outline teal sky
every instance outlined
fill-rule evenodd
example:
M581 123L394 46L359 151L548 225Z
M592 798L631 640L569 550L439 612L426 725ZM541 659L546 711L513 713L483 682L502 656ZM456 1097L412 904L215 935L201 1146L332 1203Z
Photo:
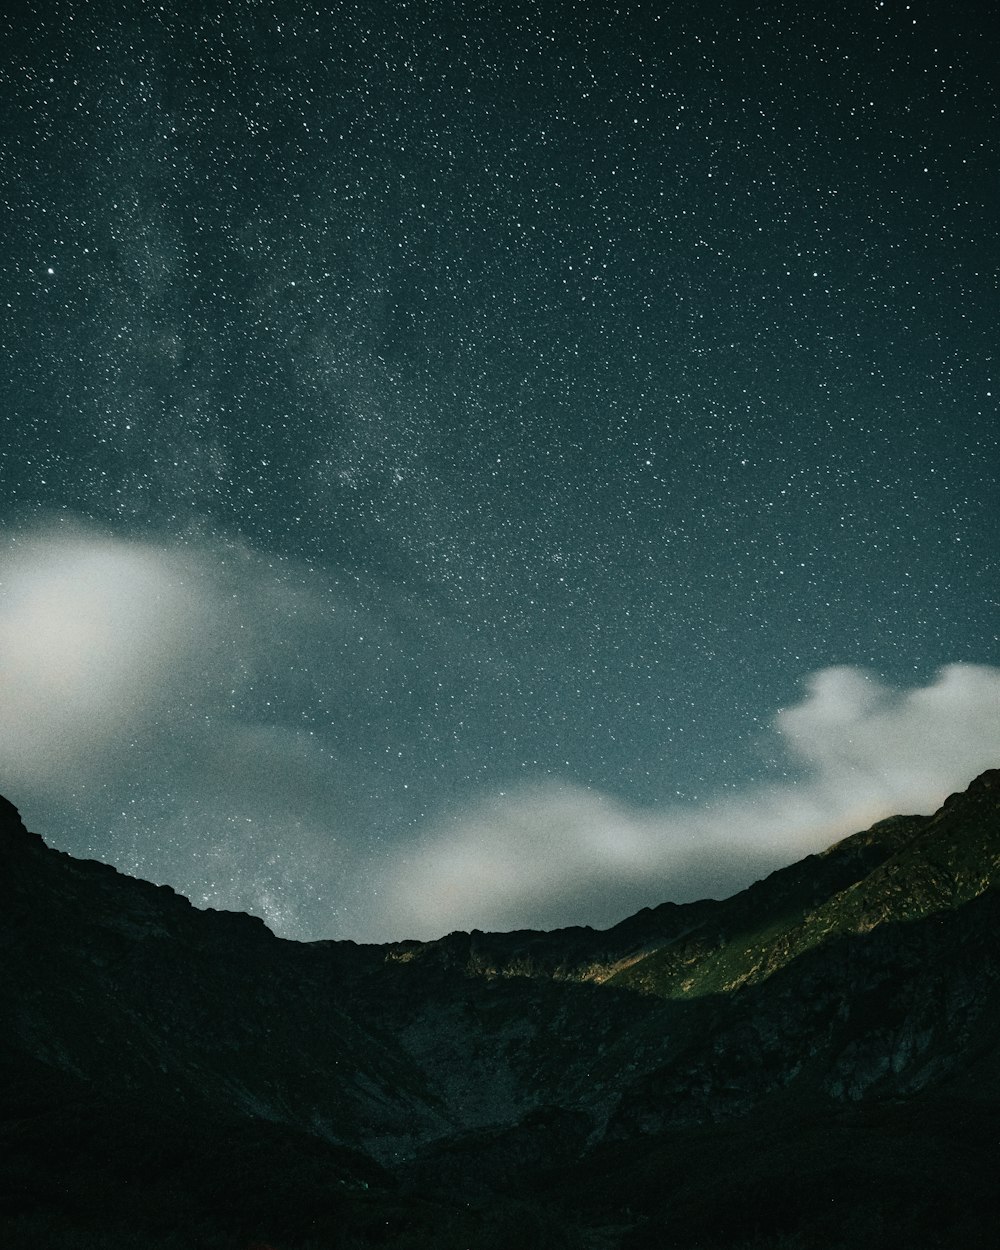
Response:
M818 759L789 750L774 717L807 699L812 674L863 671L895 693L932 688L947 664L990 676L997 664L996 65L978 6L776 5L745 12L712 3L593 10L576 5L305 5L235 3L198 6L48 3L4 32L2 482L5 618L19 716L64 697L80 718L36 735L7 714L6 791L64 843L224 905L257 908L294 934L379 934L387 866L424 863L442 828L470 827L511 795L592 795L624 825L709 810L722 797L815 783ZM559 906L528 902L492 867L516 921L581 919L670 896L669 854L614 887L584 873ZM747 851L737 834L708 841L682 889L725 889L788 850ZM80 765L91 683L120 695L100 752ZM541 815L532 845L563 845ZM56 647L34 686L28 657ZM906 797L886 780L885 803Z

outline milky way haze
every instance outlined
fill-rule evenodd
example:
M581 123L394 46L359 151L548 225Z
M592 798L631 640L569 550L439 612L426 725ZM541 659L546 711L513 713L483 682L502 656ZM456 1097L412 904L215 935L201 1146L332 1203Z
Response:
M3 35L3 425L0 453L0 788L57 844L182 888L198 903L252 909L289 936L424 937L449 928L611 922L642 904L725 891L894 810L927 810L1000 757L1000 656L997 643L996 179L997 93L984 13L926 5L631 6L179 4L159 7L50 1L6 19Z

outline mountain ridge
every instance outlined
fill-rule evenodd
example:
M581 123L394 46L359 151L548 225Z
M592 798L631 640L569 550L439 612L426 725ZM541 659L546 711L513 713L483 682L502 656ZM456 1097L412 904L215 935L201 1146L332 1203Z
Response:
M18 1243L53 1217L66 1225L55 1244L69 1246L102 1219L88 1209L85 1157L66 1164L69 1198L27 1176L23 1159L35 1158L42 1175L56 1125L85 1137L87 1121L114 1160L105 1170L112 1209L131 1212L137 1185L116 1135L129 1123L137 1158L154 1138L191 1140L190 1152L229 1194L246 1187L220 1160L238 1141L249 1172L278 1168L280 1185L305 1185L303 1224L266 1197L271 1178L254 1198L256 1236L280 1250L359 1245L489 1246L498 1228L530 1222L538 1245L640 1246L669 1224L665 1200L689 1202L692 1247L710 1224L709 1176L656 1182L624 1205L617 1197L661 1153L713 1155L731 1132L816 1140L811 1125L831 1119L865 1142L894 1128L871 1129L871 1108L931 1106L959 1149L962 1131L940 1107L954 1100L971 1122L994 1112L1000 1096L1000 769L989 770L931 815L893 817L766 877L730 898L648 908L607 929L452 933L430 943L289 942L242 913L200 911L175 892L54 850L25 828L13 804L0 799L0 996L8 1020L0 1044L6 1091L1 1128L21 1146L22 1167L0 1187L0 1228ZM218 1222L207 1199L188 1217L206 1246L247 1246L252 1230L236 1216ZM569 1168L605 1179L569 1202L557 1179ZM186 1163L170 1155L179 1186L201 1192ZM391 1209L392 1235L379 1241L370 1222ZM840 1164L820 1152L813 1170L832 1178ZM780 1246L779 1212L759 1226Z

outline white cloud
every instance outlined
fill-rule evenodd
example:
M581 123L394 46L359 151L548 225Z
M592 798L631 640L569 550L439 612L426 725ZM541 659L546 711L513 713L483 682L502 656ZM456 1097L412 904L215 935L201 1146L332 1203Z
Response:
M1000 756L1000 670L985 666L954 664L943 667L929 686L906 691L893 690L862 670L844 667L825 669L809 678L807 696L800 704L777 715L776 726L791 751L809 763L830 804L849 794L849 810L863 810L866 804L906 802L919 810L939 802L947 793L987 767L995 766Z
M6 792L24 805L50 810L56 823L46 834L64 846L74 819L95 828L94 845L77 848L104 857L132 874L172 883L199 903L252 910L286 933L305 932L345 865L335 836L340 826L337 769L310 730L279 723L275 706L291 686L297 664L307 671L338 634L322 595L283 581L283 570L256 554L230 544L196 549L126 541L79 527L55 526L17 538L0 557L0 775Z
M206 608L183 561L159 548L65 529L37 535L12 546L0 564L0 764L7 778L66 788L98 764L104 751L130 732L160 705L165 688L172 684L204 623Z
M929 686L906 691L890 689L859 668L835 667L811 675L803 701L775 715L774 729L788 754L807 763L807 779L761 787L699 806L641 811L571 786L524 790L491 800L430 831L406 859L391 866L384 888L386 925L398 936L431 937L456 928L548 927L575 923L611 924L641 906L732 891L781 864L791 862L891 813L930 811L979 772L1000 762L1000 669L958 664L944 667Z

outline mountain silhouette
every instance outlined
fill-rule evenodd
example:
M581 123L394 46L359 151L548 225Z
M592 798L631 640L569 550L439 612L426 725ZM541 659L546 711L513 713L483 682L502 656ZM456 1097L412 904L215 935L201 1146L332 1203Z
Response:
M453 933L436 941L369 944L283 941L249 915L199 910L174 892L54 850L25 828L14 805L0 798L2 1153L0 1227L11 1247L108 1250L119 1247L303 1250L529 1247L650 1248L994 1246L997 1229L997 1112L1000 1099L1000 770L986 772L930 816L893 816L728 898L646 909L609 929Z

